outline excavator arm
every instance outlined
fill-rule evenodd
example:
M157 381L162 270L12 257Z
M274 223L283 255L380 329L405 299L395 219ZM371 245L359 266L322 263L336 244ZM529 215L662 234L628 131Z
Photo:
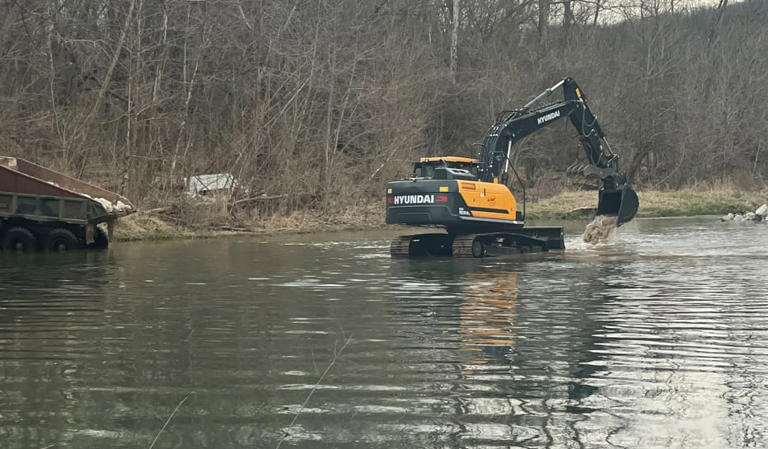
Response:
M639 203L636 193L628 186L626 177L618 168L618 156L612 152L603 132L595 116L590 109L585 96L573 79L565 78L540 94L520 109L501 112L483 140L480 158L479 179L485 182L499 182L508 176L511 147L524 138L566 117L576 130L580 141L584 149L588 163L579 169L584 176L599 179L602 183L599 193L598 215L616 215L618 225L628 222L635 216ZM563 100L539 107L534 107L535 104L554 93L559 87L563 87Z

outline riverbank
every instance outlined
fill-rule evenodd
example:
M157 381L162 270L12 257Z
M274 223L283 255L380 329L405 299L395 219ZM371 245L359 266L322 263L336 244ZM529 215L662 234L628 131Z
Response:
M163 216L149 212L140 212L120 220L113 238L118 241L161 240L184 238L206 238L229 235L245 234L305 233L314 232L379 229L386 227L383 201L374 201L364 204L359 204L336 210L307 210L285 214L275 214L265 219L222 219L219 224L214 220L205 220L205 224L199 224L194 220ZM710 215L720 215L754 210L768 201L768 191L756 192L744 192L733 190L699 190L688 189L673 191L639 191L640 208L637 217L656 217ZM568 191L527 205L527 219L574 219L591 217L597 204L597 191Z
M177 218L157 215L150 212L139 211L120 220L114 234L115 241L163 240L185 238L208 238L221 236L246 234L265 235L281 233L290 233L295 234L319 232L366 230L386 227L383 201L374 201L368 204L351 206L344 210L311 210L297 211L287 214L276 214L264 219L241 218L233 221L230 217L224 217L218 222L209 218L202 223L195 220Z
M768 191L749 192L733 190L701 190L685 189L671 191L637 191L640 205L637 217L665 217L678 216L721 215L729 213L742 213L746 211L753 211L762 204L768 203ZM527 217L538 219L561 218L559 219L578 218L591 216L597 204L597 192L591 191L575 191L561 193L552 197L528 204Z

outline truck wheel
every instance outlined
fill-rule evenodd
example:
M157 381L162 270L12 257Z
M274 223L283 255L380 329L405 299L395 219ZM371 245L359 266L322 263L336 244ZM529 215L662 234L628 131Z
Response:
M2 241L2 246L3 250L8 251L29 252L37 249L37 240L32 232L25 228L21 227L14 227L6 231Z
M108 247L109 241L107 234L101 229L97 227L94 236L94 242L88 246L89 248L98 249L105 249Z
M72 232L63 228L56 228L49 232L46 238L45 244L45 248L47 251L58 252L74 250L81 248L80 242Z

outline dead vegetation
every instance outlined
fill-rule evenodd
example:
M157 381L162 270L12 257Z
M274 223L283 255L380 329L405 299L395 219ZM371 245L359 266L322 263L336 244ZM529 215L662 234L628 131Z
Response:
M208 209L202 204L186 208L165 208L140 212L120 220L116 230L115 239L124 241L139 240L160 240L180 238L200 238L247 233L265 233L288 232L297 233L327 231L375 229L384 227L384 208L380 201L372 203L361 203L345 209L328 209L324 210L310 209L295 210L285 214L275 213L265 216L259 215L256 210L251 214L241 212L237 215L226 212L227 208L219 206Z
M768 2L753 2L696 9L680 2L570 1L504 2L434 2L346 0L327 2L184 0L112 2L31 0L4 2L0 44L0 144L5 154L22 156L125 195L153 217L183 228L303 227L305 223L369 222L358 211L379 201L386 181L407 174L417 156L441 154L476 155L476 144L498 111L522 105L534 94L563 76L573 76L585 89L632 183L639 190L676 189L708 180L731 182L740 189L760 189L767 171L768 103L768 61L754 56L768 53ZM561 173L582 154L569 133L546 131L530 138L513 150L512 161L532 193L530 199L548 198L560 182L547 174ZM185 178L205 173L230 173L242 182L244 194L195 206L184 199ZM698 213L721 206L705 202Z

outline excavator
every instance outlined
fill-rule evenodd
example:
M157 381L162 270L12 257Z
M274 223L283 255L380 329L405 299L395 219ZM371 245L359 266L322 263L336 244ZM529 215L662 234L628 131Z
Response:
M411 177L389 182L386 187L386 223L443 228L445 232L399 236L390 243L391 257L447 256L476 258L499 254L565 249L562 227L525 227L525 186L510 160L513 146L526 137L566 117L576 130L588 162L568 167L569 174L579 174L599 182L597 215L615 217L617 227L627 223L636 215L639 205L637 194L629 187L625 174L618 169L618 156L613 152L582 91L573 79L565 78L535 97L520 109L502 111L497 116L495 122L485 134L478 159L454 156L423 157L415 164ZM562 87L564 99L543 105L537 105ZM522 208L510 187L511 173L522 194Z

